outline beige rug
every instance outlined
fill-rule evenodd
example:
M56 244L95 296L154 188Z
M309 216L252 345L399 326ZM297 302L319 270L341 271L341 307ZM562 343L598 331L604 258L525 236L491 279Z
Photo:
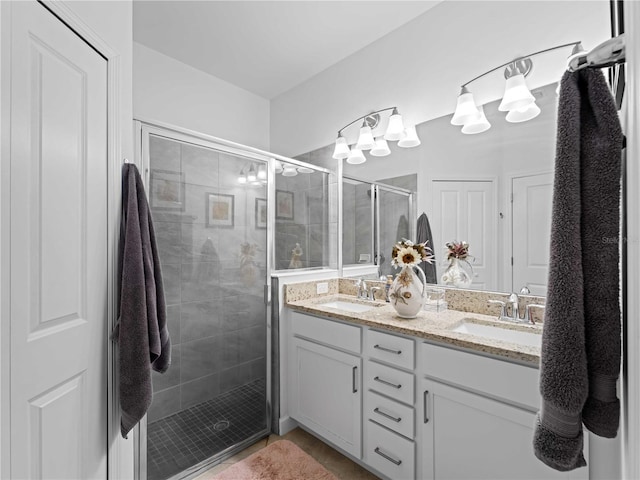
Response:
M339 480L314 459L289 440L280 440L271 444L228 468L215 476L212 480Z

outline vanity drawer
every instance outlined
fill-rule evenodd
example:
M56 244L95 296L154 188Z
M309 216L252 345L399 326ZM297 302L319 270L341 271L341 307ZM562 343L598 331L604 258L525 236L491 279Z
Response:
M366 336L365 347L367 355L378 360L409 370L414 370L415 360L414 340L397 336L392 334L385 333L372 330L367 330L365 336Z
M405 372L371 361L367 361L365 369L365 386L367 390L372 390L390 397L410 405L414 405L414 374Z
M361 354L361 328L325 319L298 313L299 312L291 312L292 327L292 331L294 335L308 338L313 341L354 353Z
M419 371L425 375L434 378L443 380L450 384L454 384L466 390L485 393L531 409L539 409L540 394L538 389L539 381L539 370L535 368L508 362L426 343L422 343Z
M415 446L414 442L406 439L376 424L371 421L367 421L365 427L365 444L364 459L366 464L374 468L389 478L396 480L413 480L415 477Z
M414 439L414 421L415 417L414 408L400 403L371 391L365 391L365 419L369 419L381 424L398 433L411 439Z

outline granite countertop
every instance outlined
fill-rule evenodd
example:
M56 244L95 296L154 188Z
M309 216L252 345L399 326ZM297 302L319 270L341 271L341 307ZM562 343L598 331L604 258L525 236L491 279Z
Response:
M348 322L421 338L434 342L486 353L538 367L540 356L540 347L529 346L453 331L461 322L465 321L480 324L498 326L508 329L542 334L542 325L517 324L498 320L493 316L453 310L438 312L421 311L415 319L405 319L398 317L391 304L379 301L371 302L357 299L353 296L342 294L333 294L325 296L285 302L288 307L294 310ZM329 308L322 304L339 300L374 305L370 310L359 313Z

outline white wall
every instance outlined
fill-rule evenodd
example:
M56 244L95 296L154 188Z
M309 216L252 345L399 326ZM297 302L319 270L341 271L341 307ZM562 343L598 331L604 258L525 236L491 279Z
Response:
M198 70L138 43L133 43L134 63L133 88L135 118L160 122L192 130L261 149L269 150L269 101L218 78Z
M412 21L331 67L297 87L273 99L271 105L271 151L292 157L334 142L337 130L349 122L371 111L396 105L408 123L417 124L452 112L461 84L490 69L517 57L560 44L581 40L587 50L610 36L609 3L603 0L593 1L445 1ZM535 67L528 79L529 86L533 88L557 81L564 67L563 62L571 50L564 49L554 54L545 54L534 57ZM479 103L497 99L503 94L502 71L470 85Z

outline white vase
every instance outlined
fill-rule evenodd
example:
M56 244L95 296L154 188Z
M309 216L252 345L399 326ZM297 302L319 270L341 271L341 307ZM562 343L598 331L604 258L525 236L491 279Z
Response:
M426 290L426 278L421 268L416 268L420 275L420 279L416 274L413 267L405 266L393 281L390 290L390 300L399 317L408 319L415 318L424 305Z
M444 285L449 285L461 288L467 288L471 286L472 281L471 277L464 268L460 265L460 261L456 258L451 258L449 266L443 274L441 280Z

